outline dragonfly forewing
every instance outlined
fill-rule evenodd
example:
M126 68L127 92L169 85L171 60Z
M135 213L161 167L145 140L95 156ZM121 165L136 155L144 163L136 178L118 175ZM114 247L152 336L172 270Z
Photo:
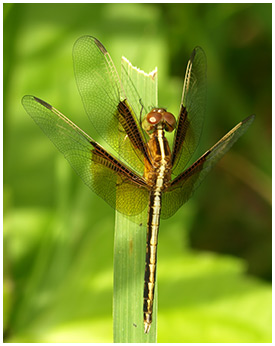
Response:
M119 156L123 162L127 164L139 174L143 175L143 155L150 157L144 150L144 144L146 140L139 124L137 116L134 112L132 107L126 100L126 96L123 90L117 71L109 54L102 44L96 39L90 36L84 36L76 41L73 50L74 67L76 80L78 87L87 115L97 131L101 136ZM126 114L132 117L132 125L130 129L135 133L138 144L135 147L131 140L132 137L124 126L123 118L125 113L121 113L121 109L119 106L122 101L128 106Z
M172 173L174 177L181 173L193 155L198 145L201 134L204 119L206 104L206 57L202 47L196 47L193 51L187 65L185 76L180 109L176 131L174 137L172 153Z

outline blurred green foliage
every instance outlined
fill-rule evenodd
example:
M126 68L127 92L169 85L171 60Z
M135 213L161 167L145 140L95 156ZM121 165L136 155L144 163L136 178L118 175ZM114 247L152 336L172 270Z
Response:
M159 285L158 342L271 342L271 285L252 275L271 280L271 4L4 4L4 287L4 334L6 342L112 342L112 269L114 212L87 188L74 173L64 159L23 110L20 101L24 94L33 94L51 103L97 140L99 139L86 117L74 80L71 53L73 43L81 35L90 34L101 40L110 53L119 70L121 54L125 56L133 63L148 72L157 65L159 72L159 104L177 114L185 68L190 53L194 46L201 45L207 54L209 87L207 116L197 156L205 151L238 122L254 112L257 116L254 124L213 171L191 201L169 220L162 222L159 241L158 279Z

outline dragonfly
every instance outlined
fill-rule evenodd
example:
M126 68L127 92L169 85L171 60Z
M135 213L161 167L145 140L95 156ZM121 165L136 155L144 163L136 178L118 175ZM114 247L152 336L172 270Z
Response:
M127 98L125 91L111 57L101 42L92 36L83 36L76 41L73 50L73 57L76 82L88 117L97 131L111 148L113 152L107 150L59 111L50 104L35 96L27 95L23 97L22 104L27 112L63 154L88 187L120 213L129 216L138 215L148 208L143 304L144 333L149 333L151 325L156 277L157 247L160 218L166 219L174 215L179 208L188 201L213 166L231 147L248 128L254 120L254 115L249 116L238 124L192 164L189 163L198 145L204 119L206 100L206 57L202 47L197 47L192 51L186 70L179 112L177 118L165 108L160 108L156 105L144 105L138 91L133 86L131 98ZM166 132L175 132L171 147L166 137Z

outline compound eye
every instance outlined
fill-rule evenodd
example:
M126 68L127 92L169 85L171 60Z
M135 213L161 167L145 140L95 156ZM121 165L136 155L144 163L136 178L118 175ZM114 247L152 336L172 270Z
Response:
M165 121L166 126L165 127L166 131L171 132L175 129L176 125L176 120L173 114L169 112L165 112L163 115L163 117Z
M162 114L160 113L155 109L154 109L146 115L148 116L146 117L149 124L154 125L158 124L162 118Z
M176 120L173 114L169 112L165 112L163 115L163 117L168 124L173 127L177 126L176 125Z

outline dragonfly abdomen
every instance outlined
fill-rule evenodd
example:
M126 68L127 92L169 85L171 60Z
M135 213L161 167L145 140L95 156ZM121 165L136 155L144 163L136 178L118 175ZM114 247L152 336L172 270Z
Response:
M146 256L144 286L144 307L143 311L144 315L144 332L148 334L152 321L153 303L156 278L157 249L159 225L160 221L161 206L162 192L165 186L166 182L170 180L170 170L169 172L171 155L169 145L167 140L164 136L164 132L161 123L153 133L148 143L148 147L152 154L154 167L150 167L150 165L145 165L145 176L152 187L149 204L147 228Z
M165 155L163 154L163 150L161 150L161 154L162 159L159 167L156 171L156 176L155 185L150 194L150 197L148 213L147 230L146 253L145 269L144 288L144 332L148 334L152 321L153 303L154 297L154 293L156 278L157 250L159 225L160 221L161 206L162 192L166 175L167 167L167 163L165 159ZM162 148L165 146L161 145L160 147Z
M158 233L161 208L161 201L162 193L159 188L155 190L150 193L150 199L148 215L147 230L146 253L145 269L144 286L144 304L143 308L144 316L144 332L148 334L152 321L153 304L156 274L157 254Z

